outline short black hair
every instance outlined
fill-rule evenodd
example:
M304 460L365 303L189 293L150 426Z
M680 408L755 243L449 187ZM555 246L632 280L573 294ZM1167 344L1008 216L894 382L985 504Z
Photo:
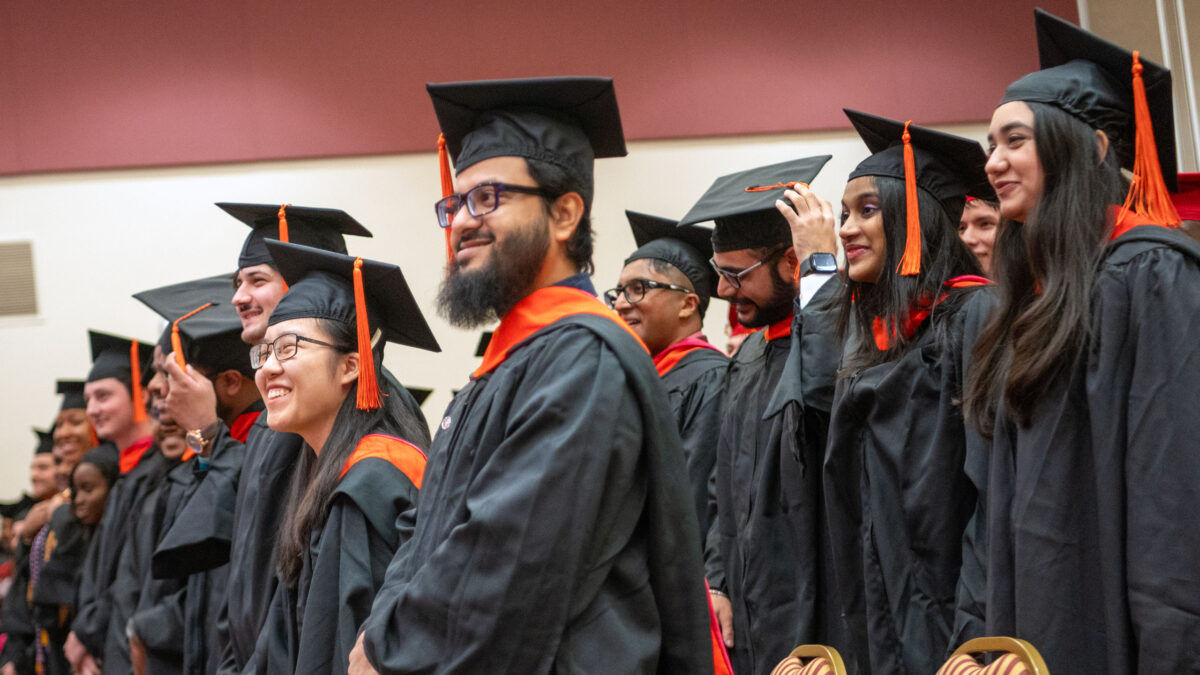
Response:
M579 194L583 201L584 207L583 214L574 232L567 242L567 254L580 273L592 274L594 270L593 258L594 244L594 237L590 223L590 217L594 188L571 176L567 171L553 163L526 158L529 173L538 186L545 190L548 194L543 200L547 207L560 196L572 192Z

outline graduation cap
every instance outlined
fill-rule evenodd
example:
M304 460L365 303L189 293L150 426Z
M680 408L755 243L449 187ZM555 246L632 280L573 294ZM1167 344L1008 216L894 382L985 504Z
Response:
M54 444L52 432L34 428L33 430L38 440L38 443L35 449L35 455L40 454L48 454L52 453Z
M443 199L454 192L450 169L451 157L458 172L481 161L495 157L512 156L548 162L560 167L580 185L585 205L590 206L593 192L593 163L596 158L617 157L627 155L619 111L611 78L585 77L554 77L427 84L441 131L438 141L438 151ZM447 259L453 261L449 228L445 232Z
M419 407L428 399L432 392L432 389L410 387L406 386L405 388L414 399Z
M1019 101L1051 105L1106 133L1123 167L1132 170L1135 177L1124 207L1153 222L1177 225L1179 221L1167 193L1177 189L1171 77L1169 70L1140 57L1139 53L1119 47L1043 10L1036 9L1035 16L1041 70L1022 77L1008 87L1000 103Z
M0 504L0 517L14 519L21 517L23 513L25 513L36 503L28 494L23 494L18 501Z
M187 362L215 373L233 369L246 374L253 372L250 364L248 347L241 340L242 325L235 308L229 300L230 290L229 275L219 275L170 285L138 293L133 296L165 319L168 326L160 343L165 353L174 352L177 363L184 369Z
M154 344L89 330L89 337L91 348L93 365L86 381L90 383L103 379L129 377L134 411L134 423L145 422L145 408L142 398L143 377L147 371L147 365L152 361Z
M769 165L719 177L679 222L679 227L710 221L715 224L711 240L714 252L722 252L753 248L768 248L791 243L790 229L785 218L775 207L775 202L783 197L783 190L791 188L800 183L809 184L816 176L832 155L821 155Z
M65 410L74 409L86 409L86 402L84 396L84 388L85 382L78 380L58 380L56 383L56 390L58 394L63 395L62 403L60 407L60 412Z
M222 202L215 204L234 217L252 228L245 241L238 262L238 269L273 262L264 244L266 238L295 243L340 253L347 252L343 235L372 237L371 232L343 210L335 209L272 204L226 203Z
M550 162L558 166L584 185L591 186L593 182L593 159L624 156L627 152L612 79L597 77L556 77L426 84L455 170L460 171L483 160L503 156L513 156Z
M482 358L483 357L490 342L493 336L493 331L486 331L481 334L474 355L476 357Z
M375 332L379 332L384 340L436 352L440 349L399 267L389 264L279 241L268 241L266 245L280 272L291 287L270 315L269 326L295 318L321 318L356 326L360 367L357 405L361 409L379 408L378 389L371 351Z
M993 201L997 198L985 172L987 157L979 143L972 140L903 122L849 109L843 109L872 154L851 172L849 179L865 176L889 177L905 181L906 193L915 197L917 188L924 191L941 204L943 209L953 222L957 223L968 196ZM919 209L914 198L907 206L907 231L906 246L898 270L902 274L917 274L920 269L921 247Z
M627 210L625 212L638 247L625 261L625 265L640 259L657 259L672 265L687 277L700 299L698 309L702 318L717 285L716 275L709 262L713 254L712 233L710 229L693 226L680 226L673 220Z

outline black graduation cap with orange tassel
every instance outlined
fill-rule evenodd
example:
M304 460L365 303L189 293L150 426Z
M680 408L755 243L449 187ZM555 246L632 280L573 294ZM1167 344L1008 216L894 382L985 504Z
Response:
M140 423L146 421L146 414L142 399L142 392L153 356L154 342L145 342L96 331L89 331L89 336L93 365L85 382L89 383L108 378L129 379L132 398L134 402L134 423Z
M906 244L896 272L902 275L919 275L922 251L918 190L927 193L937 201L952 222L958 223L968 195L994 202L996 196L988 181L985 169L987 158L980 144L976 141L903 122L849 109L843 110L872 154L858 165L849 175L849 179L865 176L877 176L904 180L906 188Z
M318 318L336 321L354 327L360 362L357 403L358 409L375 409L381 406L380 392L372 352L377 339L435 352L440 349L399 267L390 264L275 240L268 240L265 244L277 268L291 287L271 313L270 325L297 318Z
M1035 14L1041 70L1022 77L1008 87L1000 103L1016 101L1051 105L1106 133L1123 167L1134 172L1131 187L1116 223L1117 233L1139 223L1152 223L1172 227L1178 226L1181 221L1168 193L1177 191L1177 183L1171 75L1169 70L1141 57L1138 51L1125 50L1039 8Z
M427 84L442 133L438 140L440 173L443 198L454 193L450 169L451 161L458 172L486 159L507 156L545 161L558 166L579 183L584 200L590 206L594 183L593 168L594 159L625 156L627 151L612 79L599 77L554 77ZM447 257L453 258L446 229Z

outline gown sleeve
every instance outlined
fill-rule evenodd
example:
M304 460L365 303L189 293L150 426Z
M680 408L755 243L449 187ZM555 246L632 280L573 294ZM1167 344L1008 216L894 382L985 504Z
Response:
M1196 442L1200 437L1200 305L1200 266L1196 258L1169 247L1156 247L1119 264L1108 264L1099 275L1093 300L1092 335L1086 382L1097 468L1103 593L1117 601L1105 602L1107 625L1122 626L1131 621L1132 631L1110 630L1109 635L1129 635L1134 644L1118 646L1137 655L1138 673L1189 672L1200 668L1200 539L1194 516L1200 511L1200 453Z

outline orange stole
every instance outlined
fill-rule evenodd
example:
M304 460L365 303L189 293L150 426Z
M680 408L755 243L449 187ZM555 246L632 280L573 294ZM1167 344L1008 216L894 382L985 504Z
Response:
M568 316L584 314L608 318L624 329L645 349L645 345L614 311L607 307L597 298L582 290L561 286L548 286L532 292L516 304L502 319L485 351L482 363L471 377L478 378L499 366L506 359L510 349L534 333Z
M794 313L788 315L788 317L767 327L764 338L768 341L772 341L784 337L790 336L792 323L794 318Z
M664 376L687 355L699 349L711 349L715 351L721 351L714 346L709 344L700 345L696 344L685 346L679 349L675 349L669 348L658 356L654 358L655 367L660 377Z
M125 474L137 467L146 451L152 444L152 437L148 436L136 441L126 448L120 451L119 456L119 467L121 474Z
M360 461L369 458L378 458L389 462L399 470L420 490L426 462L426 455L420 449L401 439L383 434L370 434L361 438L355 449L342 468L339 479L345 476L351 467Z

